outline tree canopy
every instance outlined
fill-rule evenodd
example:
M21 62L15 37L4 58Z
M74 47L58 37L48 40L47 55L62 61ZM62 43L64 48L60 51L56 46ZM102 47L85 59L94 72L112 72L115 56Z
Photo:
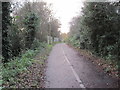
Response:
M78 45L79 43L79 47L83 49L87 49L94 53L95 54L99 56L103 57L107 59L118 60L120 59L120 52L119 48L120 44L120 27L119 22L120 24L120 18L119 9L120 3L118 2L85 2L82 10L82 14L76 17L74 17L70 24L71 25L70 30L69 36L70 38L74 38L75 41L79 40Z

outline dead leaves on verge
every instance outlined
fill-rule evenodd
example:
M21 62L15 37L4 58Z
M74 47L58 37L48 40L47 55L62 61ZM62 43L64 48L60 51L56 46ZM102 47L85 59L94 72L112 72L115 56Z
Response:
M82 57L89 59L87 60L91 60L92 63L97 65L97 67L98 65L100 69L101 68L104 72L113 77L120 79L119 74L119 73L117 65L116 65L111 62L107 62L107 60L105 60L99 57L97 57L90 52L89 51L76 48L75 49L79 52L80 56L84 56ZM69 45L69 46L75 48L73 46Z
M43 60L44 64L41 64L37 62L42 62L37 60L36 60L32 66L28 67L28 71L20 74L19 77L19 81L20 82L16 83L16 87L23 88L21 87L26 88L33 88L31 87L38 88L43 88L44 80L44 75L45 61L44 62Z

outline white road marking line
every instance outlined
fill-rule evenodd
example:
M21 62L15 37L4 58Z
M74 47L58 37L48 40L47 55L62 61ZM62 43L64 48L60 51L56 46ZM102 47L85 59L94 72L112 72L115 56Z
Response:
M66 60L70 66L72 70L74 75L80 86L80 88L85 88L85 87L82 83L82 82L79 77L78 75L69 61L66 55L65 54L63 47L62 48L63 54Z

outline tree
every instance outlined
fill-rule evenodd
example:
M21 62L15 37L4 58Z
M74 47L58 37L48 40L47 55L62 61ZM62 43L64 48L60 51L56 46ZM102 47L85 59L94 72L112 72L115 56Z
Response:
M37 22L38 18L34 13L30 12L30 14L29 14L25 17L24 22L26 29L25 37L25 41L26 45L25 43L26 48L30 49L35 37L35 33L37 29L38 21Z
M8 37L8 26L9 26L11 21L10 12L10 3L8 2L2 2L2 56L4 57L4 61L2 62L7 62L9 57L10 57L10 47Z
M80 36L79 41L80 39L80 47L84 49L88 49L89 50L95 54L105 58L107 59L118 60L120 52L118 50L118 46L120 46L119 41L119 34L120 30L119 29L120 25L117 23L120 23L120 19L119 21L120 16L117 12L116 14L116 8L118 8L119 4L118 2L113 2L115 3L109 2L86 2L84 5L82 12L82 15L75 17L78 19L73 19L73 21L71 23L70 34L73 36ZM116 53L117 51L117 55Z

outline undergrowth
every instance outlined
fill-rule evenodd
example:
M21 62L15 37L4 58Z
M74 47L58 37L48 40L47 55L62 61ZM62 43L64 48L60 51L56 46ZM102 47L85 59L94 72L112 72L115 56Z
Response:
M118 72L120 69L120 61L115 60L114 57L115 56L108 55L110 56L103 57L97 56L99 55L94 54L94 52L89 51L91 50L86 49L82 49L81 50L80 45L77 39L76 41L74 38L70 38L67 42L66 40L67 43L77 49L79 50L77 51L81 51L79 52L85 56L87 55L88 56L95 57L101 60L100 63L97 59L96 61L96 63L97 61L99 66L102 62L102 66L104 66L104 70L105 72L114 74L115 76L120 78L118 74L120 74Z
M41 53L46 50L48 49L49 50L52 46L53 45L49 45L45 43L41 43L39 47L35 49L32 50L28 50L23 54L19 57L16 57L11 60L9 61L11 62L6 63L3 65L1 65L2 72L0 72L1 75L0 76L2 76L2 79L0 81L0 87L9 86L16 84L14 83L18 81L17 80L18 77L17 76L22 72L27 71L27 67L31 66L35 61L34 57L38 54L36 53Z

